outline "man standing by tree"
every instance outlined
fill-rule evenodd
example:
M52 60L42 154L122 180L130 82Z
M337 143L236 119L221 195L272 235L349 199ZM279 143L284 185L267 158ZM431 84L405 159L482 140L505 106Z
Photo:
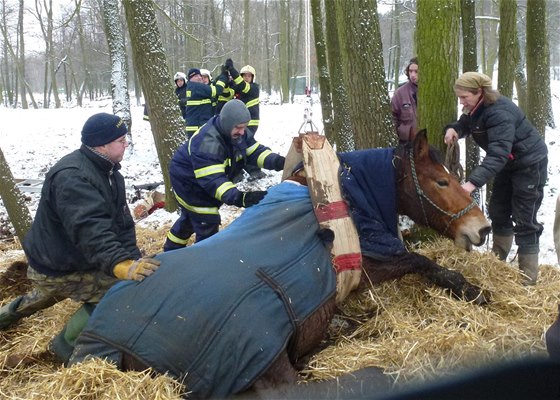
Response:
M82 130L82 147L65 156L51 168L45 179L35 219L30 230L23 240L23 247L29 263L28 276L33 284L32 290L0 308L0 330L4 330L20 319L69 298L84 304L70 319L61 333L53 341L53 351L63 359L69 357L75 339L84 326L94 306L111 286L119 279L142 280L158 268L160 262L149 258L142 258L136 243L135 227L126 201L124 179L118 170L128 143L126 137L128 130L122 119L111 114L101 113L89 117Z
M405 143L413 140L415 136L417 128L416 123L417 123L416 114L417 107L418 73L419 66L417 58L413 57L409 62L405 69L405 73L410 80L396 90L391 100L391 105L394 124L400 143Z

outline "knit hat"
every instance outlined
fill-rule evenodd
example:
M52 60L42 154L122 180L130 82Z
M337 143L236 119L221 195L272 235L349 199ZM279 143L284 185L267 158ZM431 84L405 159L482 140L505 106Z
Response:
M470 71L463 74L456 80L455 85L457 87L461 87L469 89L488 88L492 88L492 83L491 78L484 74Z
M197 68L191 68L188 72L187 76L189 80L194 76L196 75L200 75L201 73L199 69Z
M88 118L82 129L81 140L83 144L92 147L101 146L111 142L127 134L128 130L126 125L120 117L107 113L98 113Z
M220 113L220 124L225 134L230 134L236 125L245 124L249 122L251 118L250 113L248 109L244 103L240 100L236 99L232 99L227 102L223 107Z

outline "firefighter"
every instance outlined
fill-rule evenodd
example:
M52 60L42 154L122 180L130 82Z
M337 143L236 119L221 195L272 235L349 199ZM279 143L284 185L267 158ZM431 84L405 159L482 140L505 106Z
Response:
M185 82L186 84L186 75L182 72L177 72L174 76L174 81L176 86L175 90L175 94L177 95L182 116L185 120L186 106L186 92L187 88Z
M229 59L226 63L228 70L234 81L237 76L241 76L242 80L239 82L231 85L235 91L237 98L245 103L251 115L251 119L248 125L248 134L250 137L254 137L259 125L259 103L260 87L255 81L256 73L255 69L250 65L245 65L239 72L233 67L233 62L229 63ZM260 168L250 165L248 165L245 170L249 173L249 180L256 180L265 177L266 175ZM235 179L239 180L240 176Z
M217 79L216 84L204 84L201 72L198 68L191 68L187 74L188 80L186 87L186 111L185 116L187 137L189 138L214 115L214 110L213 103L222 92L227 85L229 78L227 69L223 65L221 74Z
M218 233L221 221L219 208L223 203L240 207L249 207L258 203L265 196L266 191L243 192L237 189L232 180L235 175L248 164L257 165L266 169L279 171L283 170L285 158L247 136L247 126L250 120L250 113L244 103L234 98L226 103L219 115L213 117L184 144L174 154L169 169L172 186L180 207L181 215L171 228L164 245L164 251L184 247L192 234L196 234L196 243Z

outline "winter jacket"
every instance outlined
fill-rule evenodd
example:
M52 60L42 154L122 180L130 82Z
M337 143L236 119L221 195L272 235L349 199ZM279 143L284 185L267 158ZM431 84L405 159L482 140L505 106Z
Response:
M221 110L226 103L228 101L234 98L235 94L235 92L232 88L228 87L225 87L221 95L218 96L216 109L215 112L216 115L220 113Z
M473 170L468 180L477 187L481 187L503 169L510 170L515 170L528 167L546 158L548 153L546 144L536 129L517 106L508 97L500 96L494 104L481 104L472 115L463 114L458 121L446 127L445 131L449 128L454 128L461 138L471 135L475 141L486 153L482 163Z
M180 204L190 211L202 214L217 214L219 205L224 204L241 206L243 194L233 184L232 179L248 164L271 170L275 169L276 160L283 157L270 151L270 149L260 144L245 134L237 142L233 144L230 134L222 131L220 124L220 116L214 116L191 139L180 147L173 156L169 169L172 186Z
M226 80L221 74L215 85L211 84L209 85L198 82L188 81L186 87L186 111L185 115L187 136L189 137L210 119L214 116L214 108L213 103L217 101L217 97L222 93L226 85Z
M186 95L187 91L187 85L185 84L184 83L182 87L176 87L175 92L178 98L178 102L181 112L182 117L186 120L186 109L187 99Z
M418 88L417 85L409 81L396 90L391 100L391 104L393 120L400 142L406 142L411 140L410 133L416 131L417 92Z
M141 255L136 243L135 226L126 201L123 175L119 174L120 164L114 164L98 155L85 146L67 155L54 165L47 175L42 190L41 197L34 221L30 230L23 240L23 248L32 268L45 275L56 276L82 271L101 270L113 277L112 269L117 263L129 259L138 259Z
M260 100L259 101L260 90L259 85L255 83L248 83L242 80L242 82L234 86L237 98L245 103L251 115L251 119L248 124L248 127L254 134L258 128L260 120L260 112L259 108Z

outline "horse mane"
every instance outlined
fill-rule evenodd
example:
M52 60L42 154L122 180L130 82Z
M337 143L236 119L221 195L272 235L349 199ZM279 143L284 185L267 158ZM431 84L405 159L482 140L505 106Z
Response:
M431 160L439 164L444 164L444 160L442 155L440 151L435 147L433 145L429 145L429 149L428 153ZM395 153L401 157L405 154L408 154L413 151L413 142L405 142L407 143L399 144L395 149Z

